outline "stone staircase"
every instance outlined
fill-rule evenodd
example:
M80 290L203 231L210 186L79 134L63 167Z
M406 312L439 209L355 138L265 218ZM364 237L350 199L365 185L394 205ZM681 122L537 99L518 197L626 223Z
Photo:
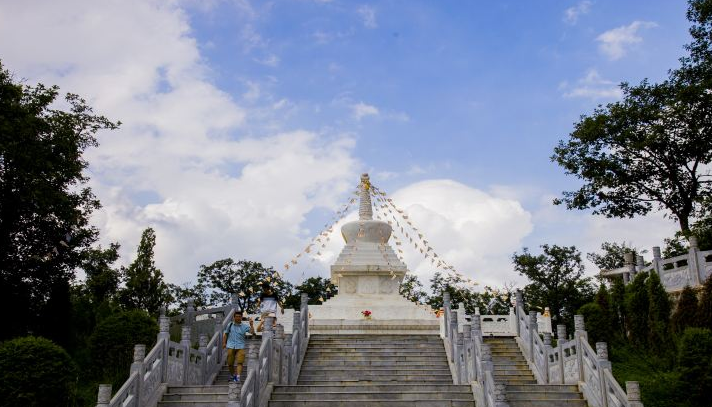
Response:
M158 403L157 407L226 407L228 400L228 385L230 377L229 370L224 364L212 385L198 386L169 386L161 399ZM246 347L253 343L259 346L261 338L259 336L255 338L249 338L246 342ZM247 372L247 360L246 360L241 373L241 380L245 380Z
M475 403L470 386L453 385L453 380L448 366L442 339L436 335L320 335L312 334L296 385L275 386L269 403L269 407L351 407L401 407L474 407Z
M587 405L577 385L542 385L538 384L514 338L504 337L492 337L483 339L491 348L495 382L506 384L506 394L510 407L534 407L538 406L557 407L586 407Z

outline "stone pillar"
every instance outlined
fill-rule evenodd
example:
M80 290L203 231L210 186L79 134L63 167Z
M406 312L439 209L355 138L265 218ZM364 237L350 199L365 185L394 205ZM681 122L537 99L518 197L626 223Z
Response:
M98 390L97 402L96 407L108 407L111 400L112 390L112 384L100 384Z
M274 380L272 368L274 364L273 352L274 344L274 328L272 325L275 317L266 317L263 326L262 339L262 343L268 342L269 344L266 350L268 356L268 360L267 368L269 372L268 377L268 382L273 382Z
M639 382L635 381L626 381L625 383L628 400L628 407L643 407L643 403L641 401Z
M239 387L239 383L231 381L228 384L228 400L227 407L240 407L240 398L241 392Z
M460 302L458 305L458 308L456 312L458 325L458 333L459 331L460 333L461 329L460 327L464 324L466 315L464 303Z
M446 338L449 337L449 329L450 325L449 321L450 317L449 313L450 313L451 300L450 293L444 290L443 294L443 311L444 325L445 329L444 335Z
M191 384L188 377L189 375L190 353L191 347L191 326L183 325L181 329L181 339L180 343L183 351L183 385L189 385Z
M463 350L464 357L465 375L465 383L468 383L474 380L475 375L474 372L474 345L473 341L472 336L471 324L464 324L463 327L463 341L464 345ZM475 319L475 315L471 318Z
M453 363L457 366L457 356L458 352L457 347L457 322L456 318L451 318L450 323L449 331L450 339L451 350L450 355Z
M574 315L574 324L575 326L574 341L576 341L576 356L578 368L578 380L582 380L583 376L583 361L582 342L587 340L587 333L585 329L584 319L582 315Z
M557 345L558 361L554 362L558 363L561 379L560 383L563 384L565 383L564 365L564 360L563 345L567 342L566 326L563 324L557 324Z
M537 315L536 311L530 311L529 314L528 327L529 325L529 357L531 362L534 363L535 361L534 337L537 333Z
M309 326L308 302L309 298L307 293L301 293L301 299L300 310L301 314L306 320L304 327L300 327L300 332L302 333L302 337L305 338L309 337L309 329L308 324Z
M195 320L195 314L194 299L192 298L188 298L187 301L184 324L191 326L194 324Z
M283 357L284 335L284 328L282 324L277 324L274 329L273 350L273 357L272 372L273 382L276 384L282 384L284 383L283 379L284 375L283 374L282 361Z
M519 335L518 328L518 321L516 315L516 311L514 307L510 307L509 310L509 322L510 324L509 329L510 333L512 333L516 335Z
M624 263L626 268L627 268L630 279L631 280L635 277L636 273L635 260L635 253L631 252L624 252Z
M698 240L696 236L690 236L689 239L688 263L689 283L690 286L693 287L701 285L704 281L704 264L700 264L698 253L699 253Z
M219 365L222 365L223 361L223 347L222 347L224 332L222 324L223 317L222 319L216 316L214 319L214 333L219 333L218 341L216 351L215 353L216 357L214 362ZM225 315L228 315L227 311Z
M163 349L161 357L161 377L158 379L162 382L167 382L168 380L167 372L168 366L168 346L170 339L170 334L169 330L170 326L170 318L165 315L162 308L162 314L159 318L159 332L157 335L157 342L160 343L162 342Z
M456 354L452 356L455 363L457 375L457 384L466 384L466 374L464 346L464 333L459 331L456 335L457 349Z
M136 344L134 347L133 357L133 361L130 367L130 372L132 375L135 371L138 375L138 379L136 383L136 392L134 395L136 399L136 405L140 406L142 401L141 396L143 392L142 390L143 378L145 372L145 368L144 361L146 354L146 346L143 344Z
M550 363L549 356L549 352L551 348L552 338L552 334L549 332L543 332L544 357L545 365L545 370L543 373L544 377L543 377L545 384L550 384L549 371L549 367Z
M600 389L601 393L599 397L602 401L602 407L607 407L608 403L607 402L606 389L607 389L605 376L604 371L611 369L611 363L608 359L608 351L606 342L598 342L595 344L597 357L597 362L599 369L599 380L600 380L598 388Z
M519 320L520 316L519 313L519 309L524 309L524 305L523 294L521 290L517 289L515 293L515 302L516 326L516 336L521 336Z
M661 264L662 260L661 249L659 246L654 246L653 249L653 264L655 272L659 275L661 274L662 268Z
M199 334L199 347L198 349L201 354L201 368L203 384L208 384L204 383L209 379L208 375L207 354L207 347L209 339L207 334ZM217 344L221 348L221 342Z

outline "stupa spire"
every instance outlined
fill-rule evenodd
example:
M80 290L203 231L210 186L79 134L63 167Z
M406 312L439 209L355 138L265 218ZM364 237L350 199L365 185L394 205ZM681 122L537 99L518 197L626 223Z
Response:
M359 220L372 220L373 218L372 205L371 201L370 192L371 186L369 176L367 173L361 174L361 183L359 187L359 196L360 200L359 205Z

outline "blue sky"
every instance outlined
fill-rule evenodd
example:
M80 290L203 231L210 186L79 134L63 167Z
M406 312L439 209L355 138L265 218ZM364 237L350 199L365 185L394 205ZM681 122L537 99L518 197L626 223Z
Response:
M158 232L157 262L171 282L193 281L198 266L224 257L249 258L277 267L297 254L347 197L364 170L429 232L438 251L465 274L487 285L523 281L511 271L510 254L545 243L576 245L585 252L595 250L604 240L624 241L644 249L660 243L675 230L675 224L657 214L640 220L608 220L551 206L551 198L579 184L548 160L556 143L567 136L579 116L620 97L617 83L664 79L667 70L675 67L688 39L685 1L539 1L535 2L291 0L268 2L242 0L182 1L71 1L61 3L48 1L0 2L0 59L18 78L55 84L86 97L100 113L123 122L122 130L99 135L100 147L88 153L92 186L105 207L93 217L104 242L122 242L122 262L130 261L143 228L153 226ZM288 276L295 282L308 275L323 274L340 249L338 233L318 260ZM434 270L413 251L405 254L409 268L425 280Z

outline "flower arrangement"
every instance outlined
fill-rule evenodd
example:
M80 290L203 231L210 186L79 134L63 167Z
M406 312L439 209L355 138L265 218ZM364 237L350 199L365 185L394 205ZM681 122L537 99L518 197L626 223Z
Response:
M368 310L361 311L362 314L365 319L371 319L371 314L373 313L369 310Z

